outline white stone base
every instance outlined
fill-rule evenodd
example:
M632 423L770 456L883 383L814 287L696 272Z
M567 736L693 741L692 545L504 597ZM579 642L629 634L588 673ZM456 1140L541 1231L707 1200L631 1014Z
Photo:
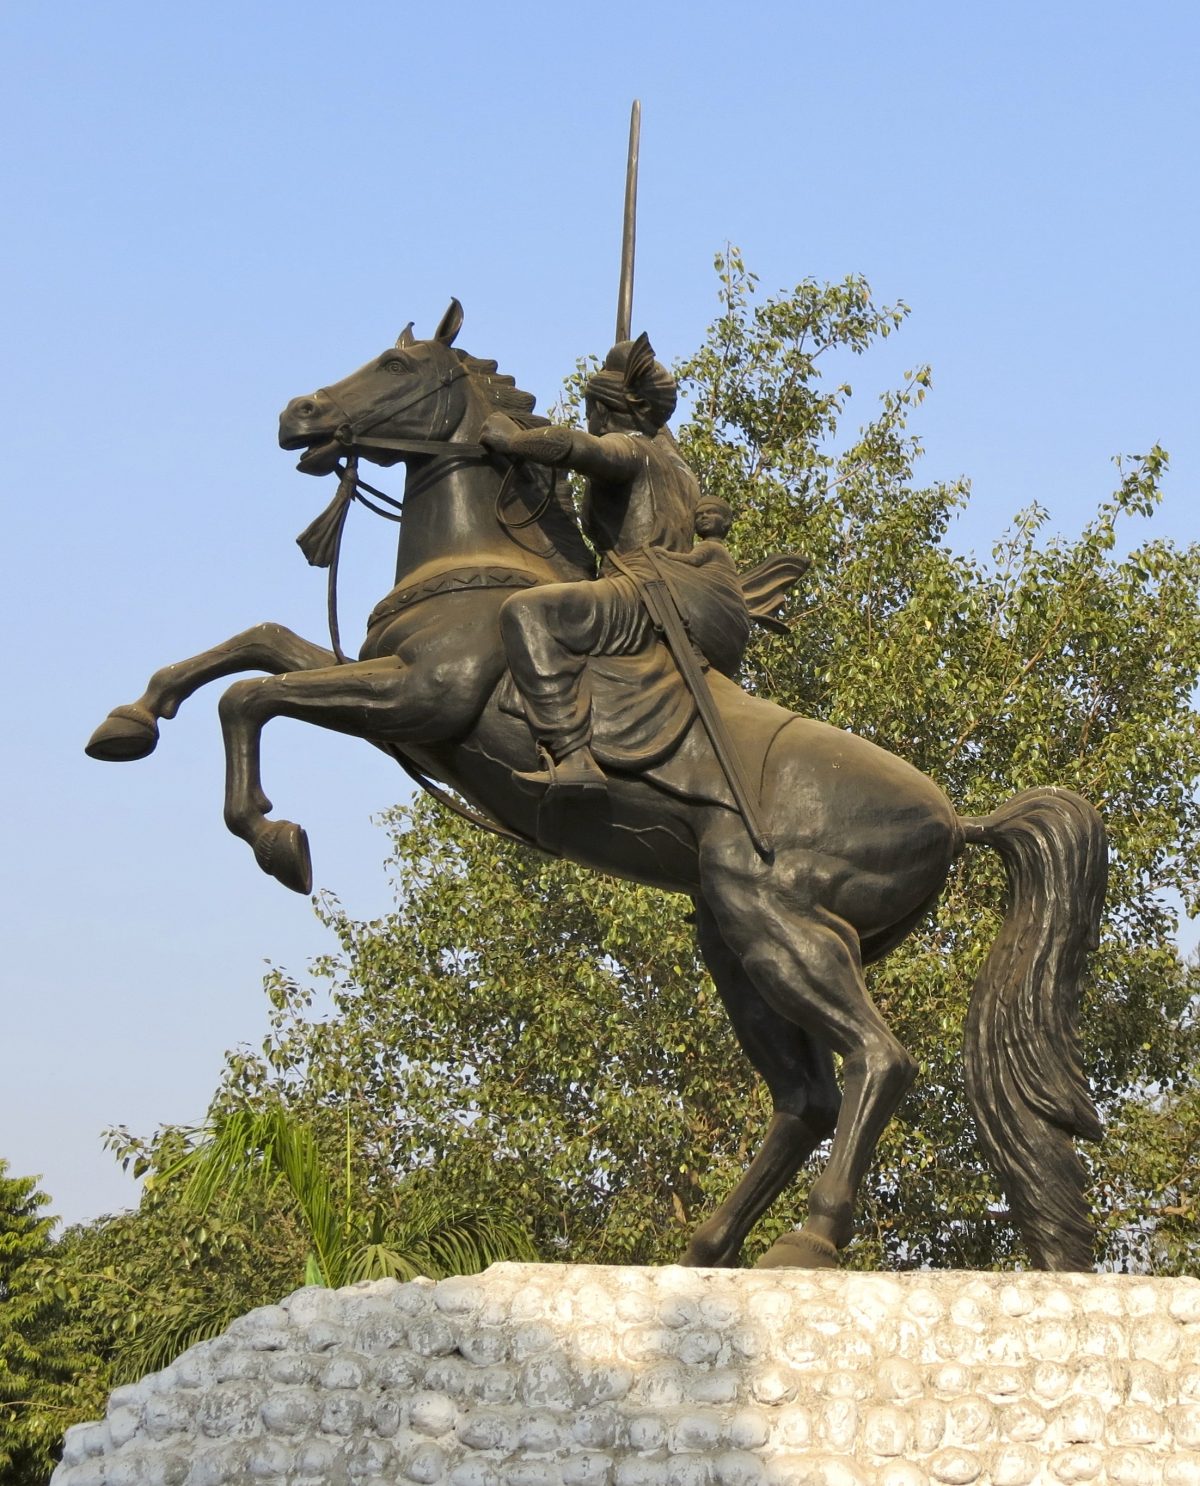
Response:
M504 1264L470 1279L369 1284L335 1292L311 1288L241 1318L221 1337L194 1347L165 1371L113 1392L105 1422L71 1428L53 1486L215 1486L230 1481L276 1486L436 1486L901 1486L1091 1482L1130 1486L1200 1486L1200 1281L1030 1274L766 1272Z

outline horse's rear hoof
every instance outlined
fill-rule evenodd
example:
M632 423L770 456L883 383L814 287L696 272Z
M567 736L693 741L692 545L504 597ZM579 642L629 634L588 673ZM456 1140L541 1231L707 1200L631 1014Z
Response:
M755 1264L755 1268L775 1268L836 1269L838 1265L838 1252L835 1246L826 1240L801 1230L783 1234Z
M159 737L156 719L148 710L135 703L114 708L93 734L85 749L88 756L103 761L131 761L144 758L154 751Z
M309 895L312 890L311 856L306 832L298 825L289 821L268 821L254 843L255 857L262 869L285 886L300 894Z

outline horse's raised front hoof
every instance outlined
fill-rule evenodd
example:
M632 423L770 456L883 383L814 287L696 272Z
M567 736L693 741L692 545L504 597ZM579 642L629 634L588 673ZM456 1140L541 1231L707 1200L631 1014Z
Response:
M94 732L85 749L88 756L103 761L131 761L144 758L154 751L159 737L157 722L153 714L138 704L129 704L116 707Z
M801 1230L783 1234L756 1263L755 1268L775 1268L836 1269L838 1265L838 1251L831 1242Z
M285 886L303 895L309 895L312 890L312 873L310 849L306 832L298 825L289 821L267 821L254 842L255 857L262 869Z

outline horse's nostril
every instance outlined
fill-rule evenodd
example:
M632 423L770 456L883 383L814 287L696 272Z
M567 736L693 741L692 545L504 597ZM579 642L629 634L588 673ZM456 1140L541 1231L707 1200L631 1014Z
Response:
M306 400L301 402L296 406L295 410L298 415L305 418L310 417L316 412L316 407L314 403Z

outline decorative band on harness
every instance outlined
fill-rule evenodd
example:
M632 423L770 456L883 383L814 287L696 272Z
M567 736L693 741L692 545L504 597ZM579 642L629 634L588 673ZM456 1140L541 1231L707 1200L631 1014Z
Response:
M377 605L369 617L367 625L368 632L382 621L393 617L407 608L429 597L459 590L490 589L521 589L535 586L544 580L527 571L496 566L484 566L446 571L412 586L395 590Z

